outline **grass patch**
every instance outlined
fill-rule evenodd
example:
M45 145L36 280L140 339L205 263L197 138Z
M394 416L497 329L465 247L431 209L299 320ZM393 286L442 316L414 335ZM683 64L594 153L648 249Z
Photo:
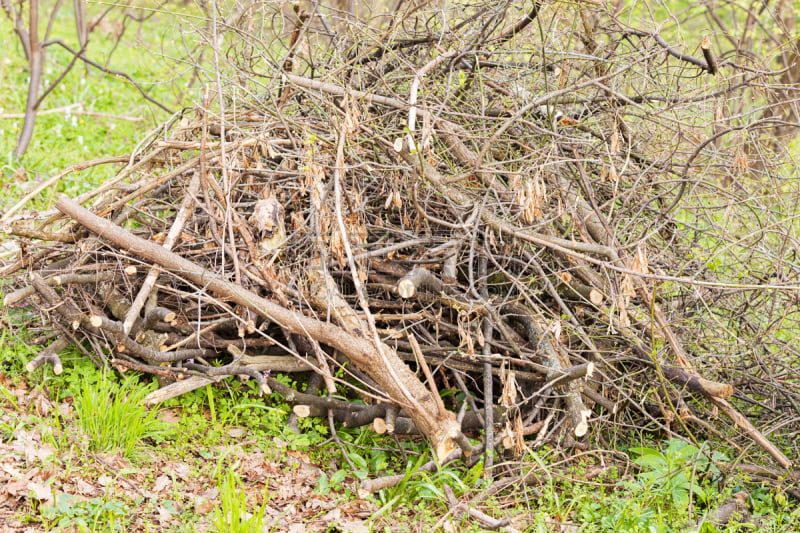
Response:
M82 382L80 393L75 397L74 406L77 423L89 440L90 449L97 452L119 451L125 458L133 457L145 439L163 436L165 429L160 421L156 410L147 410L142 404L145 397L152 389L136 386L131 380L119 384L103 372L98 382L85 378Z
M268 499L267 485L263 492L261 505L257 505L253 513L248 513L248 501L250 497L244 488L240 479L232 469L228 468L225 472L219 474L218 482L220 493L220 506L215 509L213 523L214 530L218 533L247 533L263 531L263 524L265 511Z

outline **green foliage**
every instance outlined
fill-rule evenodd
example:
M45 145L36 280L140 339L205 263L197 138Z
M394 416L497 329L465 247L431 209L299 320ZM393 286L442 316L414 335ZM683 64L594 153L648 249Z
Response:
M264 487L263 500L261 506L256 506L255 513L251 514L247 512L248 498L246 490L241 485L241 481L231 468L218 475L218 484L220 491L220 506L215 509L213 521L214 530L219 533L253 533L263 531L262 524L268 499L268 485Z
M86 500L72 494L59 494L56 498L55 506L43 508L41 512L41 517L44 524L48 529L54 528L58 530L68 530L84 532L111 532L124 531L125 519L127 512L123 503L105 498L94 498Z
M676 507L681 508L688 506L691 495L698 497L705 504L708 500L709 494L699 483L697 476L697 471L709 471L715 474L720 473L711 460L722 461L728 460L724 455L716 451L710 459L695 446L678 439L672 439L663 452L651 448L639 447L630 450L636 457L632 461L644 469L637 477L655 490L662 493L671 500Z
M20 411L18 403L15 396L2 384L0 384L0 406L9 406L15 411Z
M0 371L12 376L18 376L26 374L25 365L29 359L34 357L30 348L25 344L24 339L18 338L16 334L12 333L12 329L3 327L0 333ZM22 313L15 313L10 315L21 321L29 318L18 316Z
M71 347L73 355L65 358L62 353L62 359L65 363L63 372L60 376L55 376L50 373L47 377L48 386L54 393L57 400L62 401L67 398L79 396L82 392L84 384L88 383L95 386L105 379L105 371L97 368L93 363ZM68 364L63 360L70 359Z
M94 451L103 452L118 450L124 457L132 457L143 439L160 437L165 434L164 425L159 421L157 411L153 410L148 411L142 404L145 397L152 387L137 387L131 380L118 384L105 373L99 380L87 379L82 380L80 393L75 396L74 407L77 422L89 440L90 448Z
M25 425L24 421L16 417L2 417L0 420L0 443L11 441L15 432L21 427Z
M431 474L419 468L428 461L427 452L420 455L415 462L409 465L405 472L403 480L395 486L380 491L376 494L378 501L384 505L376 514L377 516L400 506L413 507L435 503L447 506L447 501L443 488L445 484L449 485L453 492L457 496L479 485L483 468L481 461L469 469L455 465L443 466Z
M298 423L301 433L296 435L286 425L291 408L280 395L274 393L265 399L258 395L257 383L254 379L243 382L229 380L218 386L208 386L165 402L164 407L179 409L182 416L181 427L183 436L201 436L206 444L215 443L226 439L225 427L230 426L244 427L250 430L266 445L270 440L277 438L287 443L290 449L299 449L318 444L324 441L328 432L326 422L319 419L300 419ZM272 400L276 402L274 406L268 404Z
M327 494L333 490L337 490L341 488L342 482L349 477L353 477L360 481L365 479L370 476L385 472L388 466L390 457L386 451L378 449L362 450L353 449L347 452L347 458L350 461L343 461L343 467L333 473L330 478L324 471L318 480L317 493L323 495ZM354 468L350 468L351 463Z

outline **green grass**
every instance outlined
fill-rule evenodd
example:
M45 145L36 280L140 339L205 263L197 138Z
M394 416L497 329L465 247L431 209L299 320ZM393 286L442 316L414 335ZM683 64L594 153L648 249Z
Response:
M245 480L239 456L229 451L242 444L246 450L269 450L282 456L275 444L283 441L284 450L297 450L323 469L315 491L319 497L352 501L359 482L368 477L406 473L403 483L374 494L375 510L370 523L374 531L427 531L443 517L458 531L483 531L477 522L454 514L443 490L447 484L459 498L473 499L487 487L480 463L470 469L461 464L448 465L431 474L418 471L427 458L425 442L402 441L411 455L407 465L387 437L378 437L365 428L342 428L339 433L352 467L332 444L321 445L324 420L307 420L308 429L319 432L312 446L295 446L283 439L286 413L282 405L256 407L256 395L247 385L233 381L230 387L196 391L171 401L169 409L180 414L180 420L169 434L155 439L140 432L132 449L148 453L134 455L137 467L119 473L139 476L138 484L145 489L152 486L166 460L191 465L190 479L202 479L218 491L214 508L205 518L194 513L179 483L157 500L171 503L168 510L184 524L166 530L256 531L272 492L264 484ZM800 511L792 507L785 495L736 475L722 474L730 459L704 444L696 446L677 440L663 444L647 442L628 450L629 461L599 452L580 455L564 463L554 451L531 452L522 460L523 472L533 468L536 475L531 487L517 486L484 502L479 509L495 517L519 518L532 531L551 531L555 523L572 523L583 532L678 532L742 488L749 491L751 509L763 532L795 531L800 525ZM134 375L121 387L91 366L80 365L60 376L49 376L46 382L56 402L73 404L74 418L31 414L8 389L0 401L6 429L0 433L3 442L11 442L18 427L43 434L58 429L71 437L58 440L57 452L40 467L55 469L62 475L50 484L55 488L75 477L93 479L102 474L81 449L86 441L95 449L123 450L116 439L122 425L138 427L147 415L137 406L147 387L137 384ZM165 513L154 503L110 492L84 499L57 497L52 506L30 507L27 520L52 530L73 527L80 531L134 531L143 518ZM89 418L109 437L84 439L77 430ZM245 426L251 434L246 439L231 436L230 429ZM604 474L587 480L587 472L602 466ZM733 524L717 531L748 531ZM195 492L204 490L193 483ZM121 424L133 417L134 423Z
M143 98L134 85L127 80L78 63L51 94L43 101L31 144L21 161L11 156L23 123L22 118L10 116L24 111L27 94L28 67L8 17L3 14L0 18L0 33L3 37L4 50L0 55L0 173L8 188L0 201L0 210L10 207L10 199L20 198L37 183L76 163L104 157L129 154L144 132L165 121L170 115ZM180 110L184 103L190 104L197 91L187 85L190 79L189 68L176 68L175 63L163 56L168 50L177 55L180 50L180 18L164 12L140 28L130 21L121 45L114 49L115 39L108 26L100 26L91 34L87 54L92 60L128 74L151 96L172 110ZM103 166L73 174L64 179L58 190L73 195L84 191L115 172L115 166ZM56 45L47 48L43 87L49 86L70 62L71 54ZM73 48L78 48L70 5L62 5L51 37L62 39ZM52 201L55 191L46 191L34 207L46 206ZM89 18L104 10L107 6L89 3ZM192 8L169 4L175 15ZM109 21L120 18L119 12L112 12ZM52 6L45 4L42 12L49 12ZM47 110L63 109L51 114Z
M133 457L145 440L164 436L164 428L158 417L157 410L147 410L143 405L143 400L152 387L145 388L138 386L132 381L125 381L121 384L117 383L116 378L104 373L99 380L83 379L80 393L75 397L74 406L77 423L89 440L90 449L97 452L118 452L125 457Z
M54 506L43 509L41 513L42 523L48 530L75 530L83 532L100 533L125 531L128 512L123 502L105 497L99 498L83 499L71 494L62 494L57 497Z
M248 502L250 498L247 491L242 486L242 481L231 468L219 473L220 506L215 509L213 521L214 530L218 533L248 533L264 531L262 527L265 515L265 510L268 500L268 486L264 487L261 505L250 506ZM252 512L248 512L248 508L252 509Z

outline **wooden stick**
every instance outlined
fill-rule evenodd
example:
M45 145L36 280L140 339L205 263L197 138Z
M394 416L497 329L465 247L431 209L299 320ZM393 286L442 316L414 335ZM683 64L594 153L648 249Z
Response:
M174 222L162 246L168 250L172 249L182 232L185 225L193 211L195 197L199 188L199 172L194 172ZM149 271L128 311L123 323L123 331L126 335L130 333L135 322L139 317L140 312L149 297L151 291L161 271L160 267L154 264Z
M744 430L745 434L762 447L766 451L784 468L789 469L793 468L793 463L752 424L745 416L740 413L723 398L710 397L711 402L726 414L738 426Z
M192 376L184 380L173 383L150 393L144 399L143 403L147 406L152 406L182 395L210 384L221 381L223 377Z
M431 393L436 401L437 406L440 412L445 411L445 407L441 398L438 392L434 378L422 352L422 351L413 333L409 332L408 335L408 339L418 363L421 367L431 389Z
M429 290L434 293L440 293L444 284L431 272L421 267L415 267L398 281L397 286L398 293L403 298L413 298L419 289L424 288Z
M107 281L111 281L119 274L115 272L106 271L89 274L57 274L43 279L43 282L50 286L57 285L92 283L98 283ZM5 295L3 305L8 306L19 302L26 298L35 294L36 290L33 285L28 285Z
M53 374L60 375L63 371L63 367L58 353L69 346L72 342L66 336L58 337L58 338L44 349L33 359L27 363L26 368L27 372L32 372L44 364L50 364L53 368Z
M27 194L16 204L7 210L5 214L0 218L0 222L8 222L12 215L27 204L31 200L44 190L54 185L70 173L84 170L98 165L118 163L127 163L130 156L114 156L116 157L102 158L93 160L73 165L39 184Z

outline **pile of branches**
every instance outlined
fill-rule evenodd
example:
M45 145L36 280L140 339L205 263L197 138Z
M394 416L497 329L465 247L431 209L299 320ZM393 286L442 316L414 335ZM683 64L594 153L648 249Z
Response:
M797 205L778 207L768 195L774 183L786 195L797 193L797 182L783 177L792 161L777 153L758 112L740 106L768 90L771 70L755 56L721 58L705 40L697 58L670 45L656 32L630 27L589 6L545 7L536 2L527 12L485 4L461 6L458 12L413 8L384 20L340 13L341 21L323 11L286 13L286 35L258 34L246 9L225 20L231 46L199 105L175 116L126 155L121 170L78 198L59 197L54 210L22 219L13 208L3 219L20 241L19 256L3 269L19 283L4 303L33 305L45 348L27 365L30 371L46 363L61 371L59 353L71 344L97 364L158 375L165 386L150 397L152 404L226 377L243 376L285 396L298 416L327 416L349 427L370 424L380 433L425 435L440 461L499 449L510 455L546 443L568 448L613 447L615 437L631 431L721 437L759 461L757 450L783 468L793 467L785 453L798 427L797 351L785 338L796 330L797 242L790 229ZM310 389L299 394L272 377L287 372L307 373ZM763 435L786 439L779 448Z

